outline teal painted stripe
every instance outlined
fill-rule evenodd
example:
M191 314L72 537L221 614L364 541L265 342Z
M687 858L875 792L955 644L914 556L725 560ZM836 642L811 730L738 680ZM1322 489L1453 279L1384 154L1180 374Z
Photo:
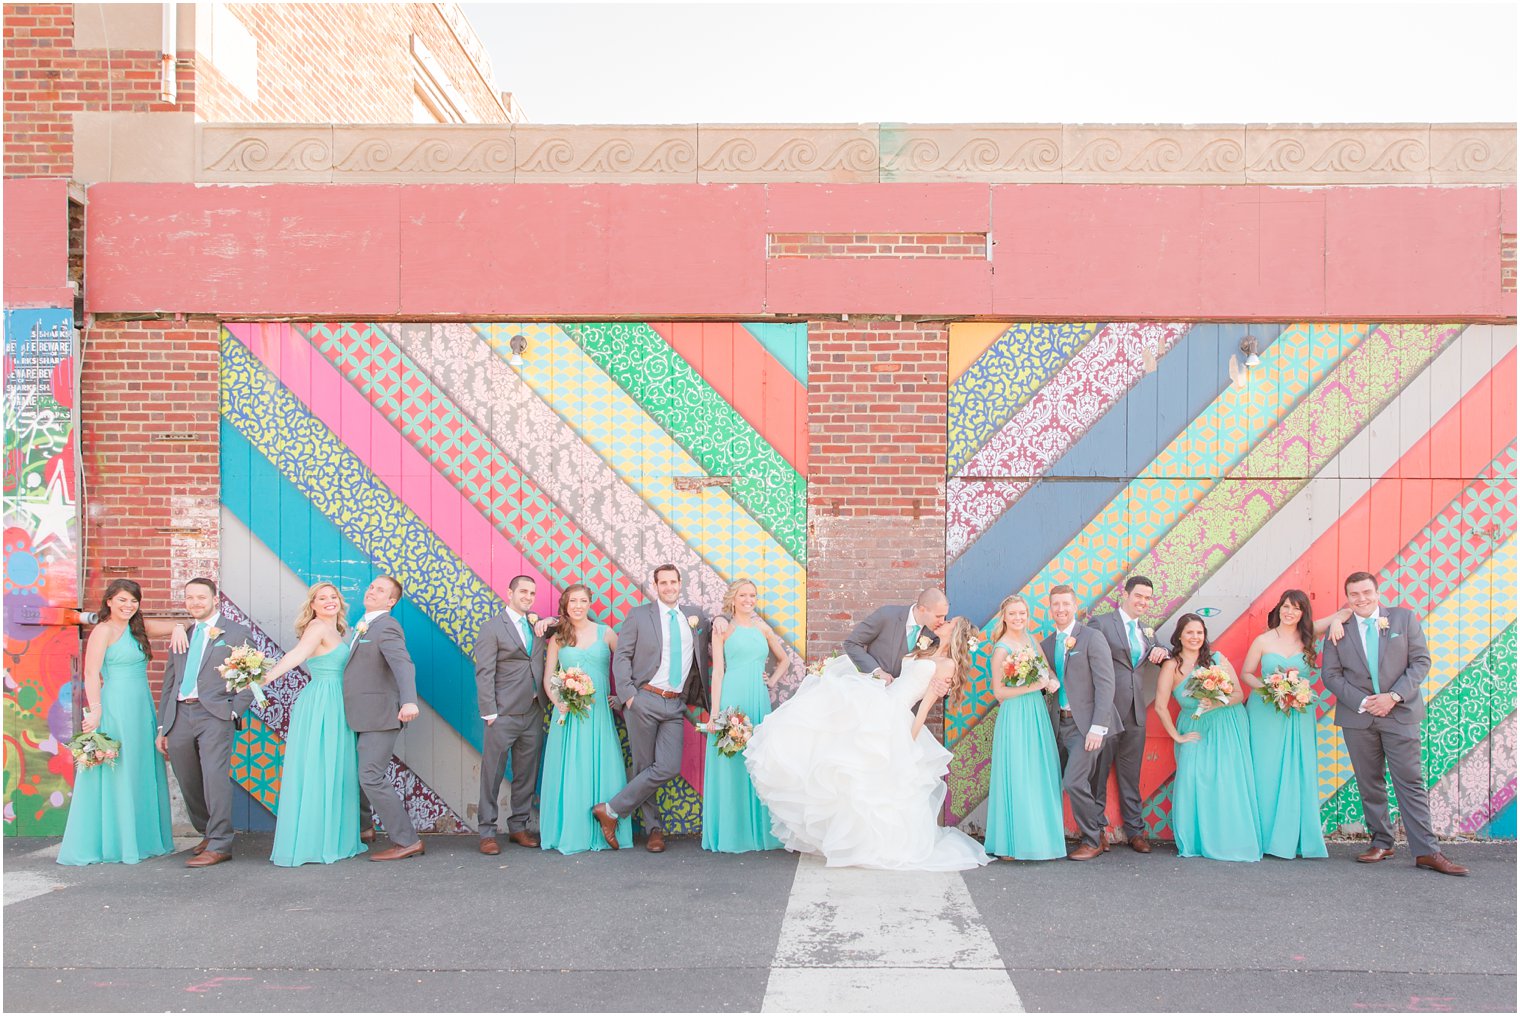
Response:
M388 571L346 537L335 524L313 506L231 422L224 418L220 424L221 503L306 583L328 580L337 584L352 606L373 577ZM477 709L473 661L412 599L404 596L393 611L405 631L409 650L416 664L419 695L477 750L482 749L482 728Z
M743 327L790 373L806 388L808 381L807 323L744 323Z
M566 324L564 332L617 384L711 475L733 476L732 497L800 563L806 563L806 480L655 331L641 322Z

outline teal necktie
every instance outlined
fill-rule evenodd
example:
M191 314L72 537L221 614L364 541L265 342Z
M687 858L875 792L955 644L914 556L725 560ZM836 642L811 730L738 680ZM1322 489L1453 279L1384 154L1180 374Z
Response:
M668 612L669 658L667 681L672 691L679 691L684 681L681 671L682 649L681 635L679 619L681 615L678 609L670 608Z
M1066 636L1058 631L1056 637L1055 666L1056 675L1059 683L1057 698L1059 709L1068 710L1069 706L1066 690L1064 684L1064 668L1066 657Z
M519 618L519 624L521 629L524 646L530 654L533 650L532 632L526 618Z
M1381 694L1379 675L1379 638L1375 618L1364 618L1363 622L1364 630L1364 643L1374 694Z
M914 652L917 646L917 642L922 630L922 626L915 623L910 627L907 649L909 653Z
M1132 663L1132 667L1138 666L1142 655L1142 644L1139 637L1137 620L1131 619L1128 623L1130 644Z
M203 658L205 641L204 632L207 625L203 622L199 622L194 626L193 634L188 647L185 665L185 670L179 692L179 699L198 697L197 680L201 662Z

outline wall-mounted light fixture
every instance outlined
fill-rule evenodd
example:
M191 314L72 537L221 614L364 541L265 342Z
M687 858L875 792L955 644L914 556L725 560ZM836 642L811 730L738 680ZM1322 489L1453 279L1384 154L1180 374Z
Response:
M1239 343L1240 351L1246 355L1244 363L1245 367L1252 368L1260 365L1258 341L1253 337L1247 334Z
M524 366L522 355L528 347L527 339L519 333L510 337L509 344L512 354L508 361L510 366L517 368Z

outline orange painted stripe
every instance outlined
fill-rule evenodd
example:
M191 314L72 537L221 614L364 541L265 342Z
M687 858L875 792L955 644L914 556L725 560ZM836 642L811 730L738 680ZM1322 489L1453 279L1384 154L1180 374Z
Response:
M1010 326L1007 322L957 322L950 325L948 348L948 365L949 379L952 384L958 378L1004 334Z
M648 323L654 330L800 474L806 477L808 447L806 390L741 324L726 322Z

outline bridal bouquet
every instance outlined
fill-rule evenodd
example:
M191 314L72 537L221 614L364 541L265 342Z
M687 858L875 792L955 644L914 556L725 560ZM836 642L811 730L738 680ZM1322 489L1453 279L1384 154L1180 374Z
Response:
M1193 714L1195 720L1203 715L1203 702L1211 701L1219 705L1226 705L1229 698L1236 690L1234 680L1225 668L1218 666L1195 669L1188 679L1185 691L1192 697L1198 700L1200 704Z
M558 670L551 683L556 695L566 708L567 713L580 717L588 715L590 706L595 694L594 682L583 669L572 667ZM559 718L558 722L563 725L566 717L563 713Z
M717 738L716 745L720 753L726 757L731 757L743 751L753 733L753 727L747 715L740 710L731 707L720 712L711 719L707 726L708 731Z
M1029 647L1023 647L1009 655L1004 665L1004 684L1009 687L1017 688L1033 686L1041 683L1044 679L1044 668L1039 653Z
M245 689L251 689L254 697L261 708L267 703L267 698L258 682L271 668L272 662L261 652L245 641L242 645L233 648L226 662L218 667L228 692L235 695Z
M120 752L120 743L97 729L96 731L79 734L66 743L65 747L69 750L78 769L83 770L104 764L114 767Z
M806 666L806 674L813 676L822 676L824 670L828 668L835 660L839 659L839 654L829 657L815 660Z
M1311 683L1301 676L1297 669L1286 669L1265 678L1260 693L1267 702L1282 712L1288 714L1304 711L1313 699L1313 689Z

